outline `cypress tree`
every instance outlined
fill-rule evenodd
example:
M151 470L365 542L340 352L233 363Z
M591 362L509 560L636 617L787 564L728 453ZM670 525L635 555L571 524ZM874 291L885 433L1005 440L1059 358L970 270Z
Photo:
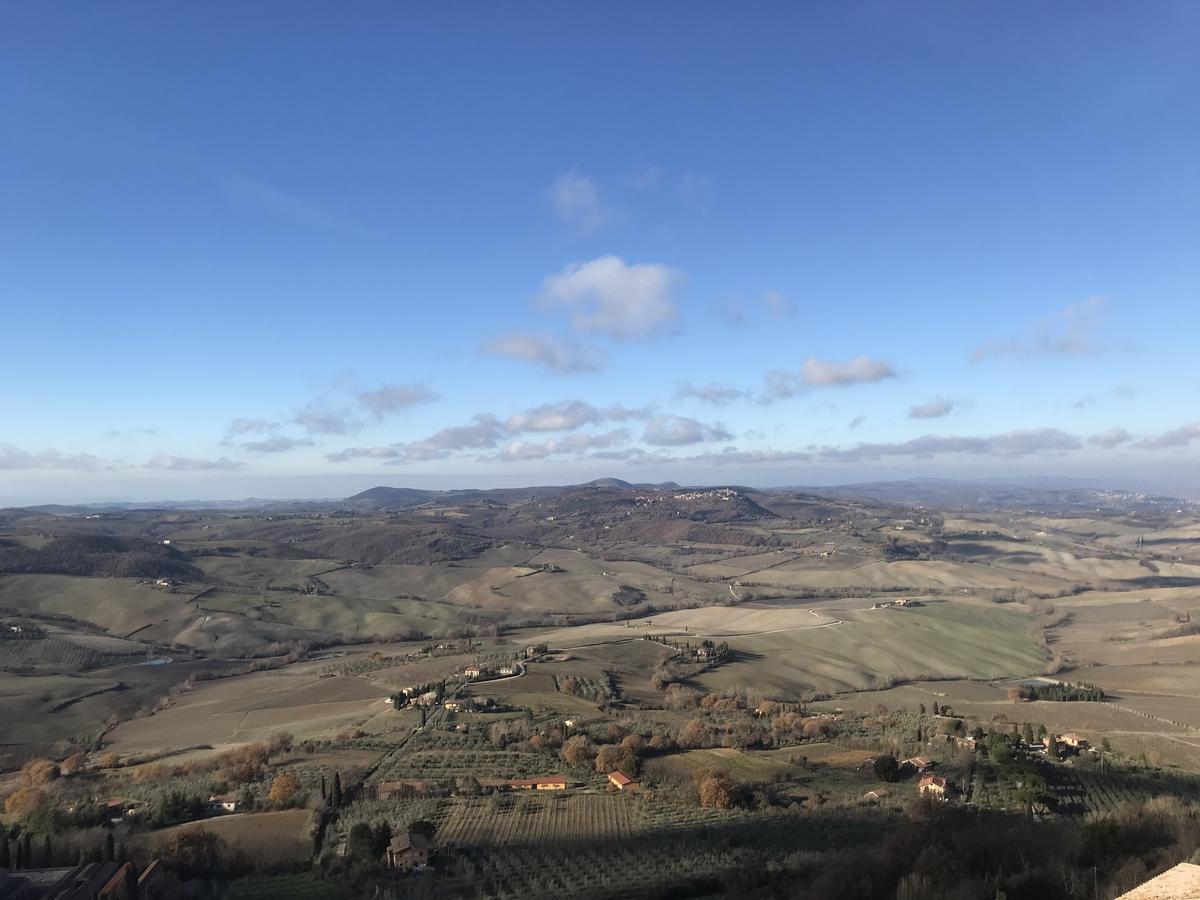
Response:
M32 833L26 832L23 837L22 844L22 853L23 863L25 868L33 868L32 839Z
M342 787L340 777L340 773L335 772L333 784L333 801L332 805L337 808L341 807L343 798L342 791Z
M44 837L42 851L42 865L47 868L52 867L52 847L50 835L47 833Z
M114 835L110 832L105 835L104 854L104 861L110 862L115 860L116 852Z
M5 833L0 835L0 868L7 869L11 867L11 861L9 849L8 835Z
M328 798L326 778L323 772L321 778L321 787L320 789L322 802L326 804L328 803Z

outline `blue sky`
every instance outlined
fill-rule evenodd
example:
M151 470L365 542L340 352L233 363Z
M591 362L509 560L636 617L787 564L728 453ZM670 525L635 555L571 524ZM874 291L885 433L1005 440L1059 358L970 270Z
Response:
M0 501L341 495L375 483L436 487L567 482L597 477L780 485L927 475L989 477L1066 474L1106 483L1199 493L1200 383L1193 347L1200 324L1200 9L1189 3L951 3L733 4L202 4L7 5L0 13L0 302L2 306Z

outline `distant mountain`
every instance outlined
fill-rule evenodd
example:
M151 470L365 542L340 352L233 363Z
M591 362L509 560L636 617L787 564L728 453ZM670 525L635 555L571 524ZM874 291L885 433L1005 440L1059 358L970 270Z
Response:
M427 502L439 492L418 489L377 486L361 492L345 499L342 504L355 507L370 508L408 508Z

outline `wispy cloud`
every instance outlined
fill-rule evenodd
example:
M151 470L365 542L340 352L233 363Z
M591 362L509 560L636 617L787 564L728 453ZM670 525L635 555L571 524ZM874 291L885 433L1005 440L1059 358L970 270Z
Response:
M551 371L562 374L597 371L602 367L603 354L597 348L585 347L550 336L524 333L511 333L488 340L480 350L489 355L514 359L543 366Z
M367 229L351 217L334 211L314 202L242 173L222 170L217 177L223 194L228 202L235 207L274 219L292 225L323 230L362 233Z
M1109 302L1104 297L1093 297L1069 305L1054 314L1034 324L1024 336L988 340L973 351L970 360L975 363L991 358L1009 356L1029 358L1038 357L1083 355L1098 352L1097 334Z
M915 419L928 419L944 417L955 409L955 401L944 398L936 398L914 406L909 407L908 416Z
M848 429L856 429L867 421L867 417L860 414L852 419L848 424Z
M579 172L575 167L558 176L545 190L545 198L551 209L560 220L582 231L593 231L605 223L607 216L602 203L600 188L594 179Z
M1165 432L1156 436L1139 441L1138 446L1145 449L1162 449L1184 447L1190 445L1192 441L1200 439L1200 422L1194 422Z
M579 332L601 334L614 339L644 338L673 331L677 327L680 316L673 295L683 280L682 274L668 266L654 263L628 264L618 256L605 256L589 261L570 264L557 274L547 277L543 284L541 303L546 310L565 309L570 313L572 327Z
M1105 431L1091 435L1088 439L1089 444L1109 449L1128 443L1134 438L1125 428L1115 426Z
M135 427L126 429L110 429L102 433L102 436L107 439L114 439L124 437L156 436L163 433L160 429L148 427Z
M296 449L313 446L314 442L311 438L299 438L283 435L268 436L262 440L245 442L240 445L243 450L259 454L272 454L288 452Z
M907 441L894 443L866 443L846 448L821 448L821 459L840 462L852 462L875 461L889 457L927 458L942 454L963 454L1011 459L1040 453L1076 450L1082 446L1078 438L1058 429L1042 428L1039 429L1017 430L991 436L945 436L927 435Z
M335 435L351 433L360 429L362 425L347 408L329 406L320 400L312 400L291 417L292 423L303 428L310 434Z
M234 437L249 434L264 434L272 432L279 427L279 423L271 420L260 418L242 418L234 418L226 428L226 437Z
M239 469L245 466L244 462L232 460L226 457L221 457L217 459L206 459L162 454L153 457L144 464L143 468L173 471L229 471Z
M40 469L94 471L105 468L111 468L112 464L86 453L65 453L56 449L50 448L35 452L26 451L11 444L0 444L0 470L35 470Z
M716 383L709 383L698 386L687 381L679 387L674 396L678 399L695 399L716 406L723 406L735 401L749 399L749 392L729 385Z
M361 406L378 420L400 411L436 400L440 396L425 384L415 383L411 384L386 384L374 389L360 390L354 394Z

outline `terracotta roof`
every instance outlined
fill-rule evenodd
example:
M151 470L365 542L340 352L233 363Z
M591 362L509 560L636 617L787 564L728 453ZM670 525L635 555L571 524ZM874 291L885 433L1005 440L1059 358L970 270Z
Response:
M947 778L940 776L928 774L923 776L919 781L918 786L923 787L929 785L934 785L944 789L947 785Z
M541 784L565 784L567 780L564 776L540 776L536 777L523 779L512 779L506 782L511 786L533 786Z
M633 783L633 779L627 776L623 773L619 771L614 771L608 775L610 781L620 786L626 786Z
M430 843L427 837L422 834L413 832L407 832L393 838L388 848L394 852L403 852L410 849L419 850L430 848Z
M117 870L98 892L98 896L106 896L115 892L122 887L126 873L131 867L131 863L127 862L122 865Z

